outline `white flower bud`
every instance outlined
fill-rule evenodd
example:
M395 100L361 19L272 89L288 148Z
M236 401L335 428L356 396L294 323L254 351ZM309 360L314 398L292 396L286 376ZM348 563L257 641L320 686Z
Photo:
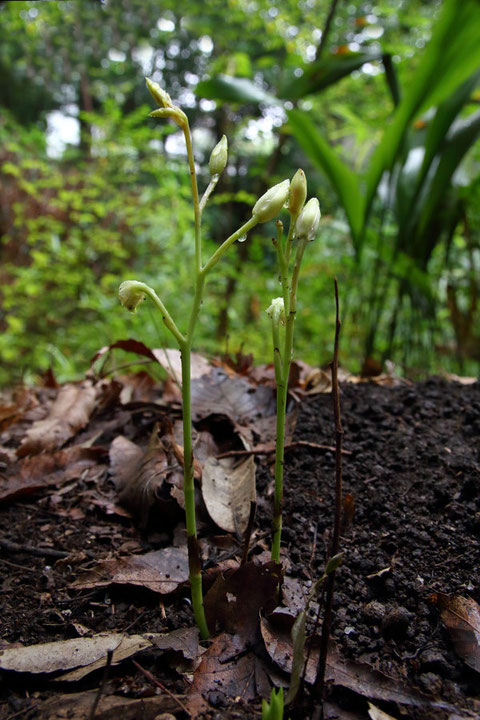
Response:
M289 208L288 208L291 215L297 216L304 206L307 194L307 183L304 171L302 169L298 169L292 179L290 186Z
M267 192L258 199L252 211L252 214L260 224L271 220L277 216L283 207L288 197L290 183L287 179L269 189Z
M273 299L272 300L271 305L267 308L266 312L276 325L280 324L285 325L285 312L284 301L282 297L278 297Z
M126 281L121 283L118 293L119 300L124 307L132 313L136 313L138 305L144 300L146 296L144 292L138 288L138 282L134 281Z
M163 108L169 108L173 107L173 103L168 93L167 93L161 88L159 84L153 81L148 78L145 78L147 86L152 96L159 106Z
M220 175L223 171L227 163L228 155L228 145L227 138L224 134L221 139L214 148L210 156L209 163L209 168L211 176L216 175Z
M311 198L305 206L297 219L295 232L297 238L302 238L306 239L310 242L314 239L319 223L321 215L318 198Z

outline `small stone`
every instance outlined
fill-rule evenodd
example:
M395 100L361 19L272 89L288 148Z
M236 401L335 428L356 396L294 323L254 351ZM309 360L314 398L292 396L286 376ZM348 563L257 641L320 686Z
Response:
M383 636L387 639L391 639L399 641L402 640L406 637L408 628L412 614L403 607L398 607L389 611L383 618L381 626Z
M366 604L363 609L362 612L363 617L368 624L380 624L386 613L386 606L379 602L374 600Z
M421 674L419 678L424 690L429 693L436 696L440 696L442 692L442 682L440 678L431 672Z

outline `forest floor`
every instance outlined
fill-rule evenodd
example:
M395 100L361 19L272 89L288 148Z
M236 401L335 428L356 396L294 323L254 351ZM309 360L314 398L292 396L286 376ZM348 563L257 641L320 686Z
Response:
M0 718L81 719L85 718L164 719L198 717L229 720L261 717L261 697L269 696L271 685L288 687L292 660L290 630L310 588L323 572L333 521L335 463L332 401L326 377L299 367L293 390L299 411L289 413L290 436L285 465L282 609L276 608L277 574L269 560L274 404L271 369L238 365L199 369L194 384L197 472L201 547L204 560L207 615L213 640L200 644L190 608L182 501L179 392L173 381L155 385L146 373L65 385L18 390L0 405ZM480 386L435 378L415 384L342 383L344 512L341 545L343 563L337 572L323 717L356 720L364 719L465 720L480 717ZM318 646L313 636L304 696L284 714L294 720L308 716ZM251 508L251 479L256 477L257 507L247 563L240 567L243 531ZM306 629L313 634L313 618Z

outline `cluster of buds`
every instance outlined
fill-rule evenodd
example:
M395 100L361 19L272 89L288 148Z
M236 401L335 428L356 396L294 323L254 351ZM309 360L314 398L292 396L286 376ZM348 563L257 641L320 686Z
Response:
M299 169L295 174L291 182L287 179L270 188L266 193L259 198L253 208L252 213L259 223L267 222L275 218L288 201L288 209L292 218L296 218L295 231L295 236L298 240L302 238L310 241L314 239L318 228L321 216L318 198L313 198L305 205L307 193L307 185L304 171Z
M159 109L153 111L148 115L155 118L170 118L174 120L181 129L188 125L188 120L186 114L178 107L173 104L169 94L162 89L159 84L146 77L146 84L152 96L159 106Z

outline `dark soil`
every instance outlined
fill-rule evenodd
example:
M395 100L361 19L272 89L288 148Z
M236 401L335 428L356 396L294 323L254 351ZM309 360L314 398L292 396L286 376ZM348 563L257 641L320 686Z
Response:
M468 385L435 379L389 388L370 383L341 385L342 420L345 433L343 465L344 493L348 494L341 545L345 560L337 573L332 636L342 657L381 671L407 691L424 693L427 702L421 707L373 699L374 704L396 718L452 720L480 716L480 675L462 660L440 615L438 599L440 593L480 600L480 383ZM152 413L152 405L132 416L115 406L106 407L74 442L79 443L98 422L102 424L95 445L106 449L96 468L60 485L8 500L0 508L0 649L60 640L112 630L129 634L163 632L194 625L186 587L168 598L134 586L74 590L71 586L81 570L94 567L99 560L147 551L168 543L169 530L141 534L131 518L119 515L108 469L108 448L115 434L147 437L162 411ZM302 445L287 450L283 543L287 573L307 587L322 574L332 527L335 459L333 451ZM88 717L63 708L66 694L98 689L102 676L100 670L75 683L53 683L49 675L3 672L0 681L0 718ZM302 399L294 439L324 445L334 444L331 395L322 394ZM110 671L103 693L146 700L130 717L161 718L161 713L148 710L147 698L158 691L129 658ZM257 457L258 503L253 553L267 547L271 513L271 457ZM165 655L146 650L135 659L174 694L184 698L192 676L166 661ZM367 698L339 684L328 685L328 717L368 718ZM209 718L261 718L260 697L248 703L211 691ZM206 521L201 526L207 565L239 553L241 548ZM5 451L17 447L29 418L25 418L0 436ZM286 718L309 717L307 708L292 708ZM184 711L172 700L169 717L186 718ZM289 680L263 653L263 661L271 664L272 676ZM44 701L59 695L59 707L46 711ZM480 654L479 639L473 633L467 642ZM92 488L104 499L103 503L92 503ZM56 392L40 390L47 399ZM428 703L443 701L446 709Z

